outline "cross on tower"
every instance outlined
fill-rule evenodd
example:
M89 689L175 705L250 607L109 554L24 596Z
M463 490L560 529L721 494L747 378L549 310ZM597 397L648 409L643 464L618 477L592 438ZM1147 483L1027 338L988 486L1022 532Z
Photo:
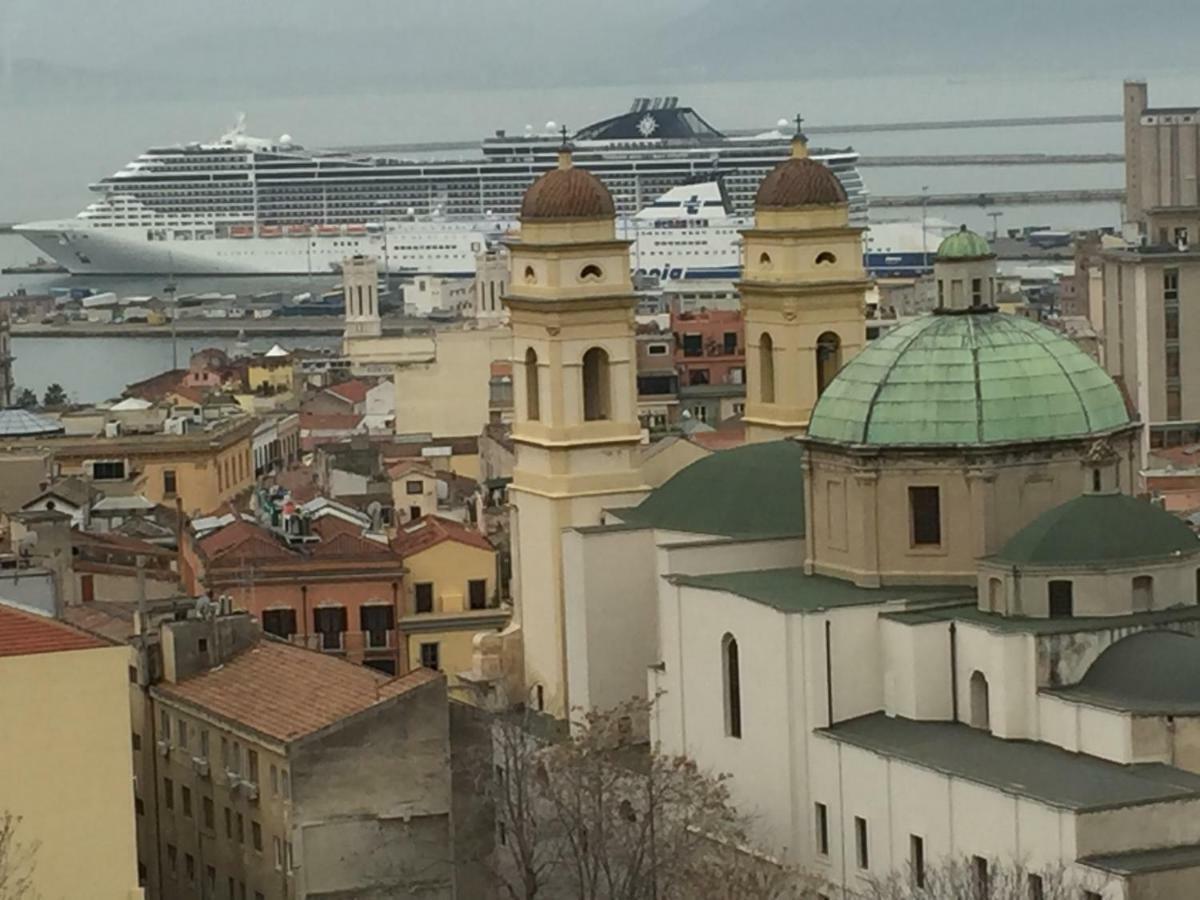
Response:
M801 114L797 113L795 117L796 127L795 136L800 137L805 137L802 127L803 119Z
M568 130L565 124L561 126L560 132L562 139L562 145L564 148L568 146L569 142L568 135Z

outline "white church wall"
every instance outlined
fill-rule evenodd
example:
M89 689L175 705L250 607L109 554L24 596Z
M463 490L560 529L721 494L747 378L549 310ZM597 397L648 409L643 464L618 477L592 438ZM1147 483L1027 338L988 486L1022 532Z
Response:
M1200 798L1149 806L1128 806L1079 814L1077 818L1076 836L1078 857L1126 851L1132 848L1150 848L1200 844Z
M885 709L889 715L898 715L917 720L950 720L953 716L950 677L950 643L948 623L938 622L921 625L911 625L880 618L880 629L885 661L884 685Z
M980 625L958 621L956 625L956 660L959 721L983 727L999 737L1024 738L1037 734L1038 718L1034 678L1034 649L1031 637L1025 634L994 631ZM977 671L986 679L988 692L986 716L973 706L972 678Z
M568 529L562 533L563 582L566 630L568 692L573 705L585 708L608 709L633 697L645 697L647 667L657 661L657 609L652 530L609 529Z
M835 722L883 710L884 654L882 650L879 623L880 608L877 604L853 607L831 609L824 615L831 625L830 633L832 650L833 704ZM824 683L824 649L822 645L819 654L807 657L810 684ZM819 631L810 624L819 617L811 616L806 624L806 635ZM823 709L826 700L813 701Z
M708 538L679 541L679 533L659 531L656 536L659 540L657 563L659 575L678 574L701 575L705 574L793 567L801 565L804 557L804 542L802 538L759 540L712 539Z
M1133 762L1131 721L1128 716L1115 711L1079 704L1077 711L1080 752L1121 763Z
M670 755L684 754L685 729L681 671L683 655L680 608L682 588L660 578L657 593L657 618L658 666L647 672L647 695L655 699L651 717L651 740L659 744L663 752Z

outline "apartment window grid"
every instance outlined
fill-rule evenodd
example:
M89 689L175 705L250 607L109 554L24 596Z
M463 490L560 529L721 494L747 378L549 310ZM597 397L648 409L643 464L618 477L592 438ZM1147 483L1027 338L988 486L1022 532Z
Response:
M1166 395L1166 417L1168 421L1179 421L1182 416L1179 326L1179 269L1171 268L1163 270L1164 347L1164 356L1166 375L1165 391Z

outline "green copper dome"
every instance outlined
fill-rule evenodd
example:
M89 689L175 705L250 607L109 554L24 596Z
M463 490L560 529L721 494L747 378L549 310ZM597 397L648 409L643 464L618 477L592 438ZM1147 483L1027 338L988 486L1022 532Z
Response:
M960 260L986 258L992 256L992 250L986 239L974 232L967 229L964 224L959 231L945 238L939 246L936 255L938 260Z
M1116 385L1095 361L1064 336L1027 318L996 312L967 311L928 315L899 326L873 342L847 363L821 396L812 413L807 435L823 441L881 446L941 446L995 444L1071 438L1106 432L1131 423L1124 399Z

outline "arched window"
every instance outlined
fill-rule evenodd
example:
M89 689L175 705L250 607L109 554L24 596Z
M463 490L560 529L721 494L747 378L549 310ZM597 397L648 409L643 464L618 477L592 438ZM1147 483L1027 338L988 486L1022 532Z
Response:
M1093 492L1101 492L1102 483L1101 472L1099 468L1094 468L1092 471L1092 486Z
M579 275L580 281L586 281L588 280L597 281L601 279L603 274L601 269L597 264L589 263L582 268Z
M759 342L759 375L760 379L759 392L759 400L764 403L773 403L775 399L775 382L773 352L773 341L769 333L764 332L761 336Z
M818 266L823 265L831 265L836 263L837 259L836 255L834 253L827 251L823 251L818 254L815 261Z
M970 723L972 727L990 731L989 687L986 677L980 671L974 671L970 678Z
M736 738L742 738L739 654L737 640L727 632L722 639L722 662L725 728L725 735Z
M544 686L540 684L535 686L535 706L537 711L541 712L545 710L544 691Z
M841 367L840 339L837 334L830 332L825 332L818 338L816 348L816 371L818 396L822 393L839 371Z
M605 420L611 418L609 373L609 356L603 348L593 347L583 355L583 404L585 421Z
M988 611L993 613L1002 611L1003 599L1003 582L998 578L990 578L988 584Z
M759 264L764 267L768 267L769 268L772 264L772 260L769 254L765 252L760 254L759 260Z
M531 266L526 266L524 273L525 282L531 284L536 283L537 278L534 268Z
M1132 579L1133 607L1134 612L1148 611L1153 608L1153 576L1137 576Z
M538 367L538 358L535 350L531 347L525 352L524 366L524 373L526 397L526 409L528 421L540 421L540 391Z

